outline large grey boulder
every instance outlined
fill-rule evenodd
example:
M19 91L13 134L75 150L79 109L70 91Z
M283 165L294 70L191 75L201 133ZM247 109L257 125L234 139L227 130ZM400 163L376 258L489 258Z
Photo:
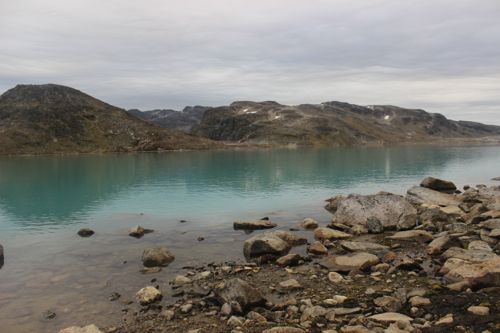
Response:
M152 248L148 248L144 250L142 257L143 264L147 267L156 267L163 266L163 267L167 266L174 261L175 257L166 247L154 247Z
M220 305L229 304L233 312L237 313L241 313L249 309L253 306L265 304L266 300L258 289L251 285L247 282L237 278L222 282L214 289L215 297Z
M384 228L393 229L408 229L415 226L417 217L417 210L402 196L384 192L373 195L350 195L342 200L338 200L336 210L331 222L347 225L352 227L358 225L368 228L368 220L378 219Z
M407 191L406 198L409 202L415 205L423 205L421 204L444 206L455 206L460 204L460 200L455 196L450 194L444 193L423 187L419 186L414 186Z
M421 182L420 186L426 188L427 188L441 192L450 193L450 194L455 192L454 191L458 188L456 186L453 182L440 179L432 177L427 177Z

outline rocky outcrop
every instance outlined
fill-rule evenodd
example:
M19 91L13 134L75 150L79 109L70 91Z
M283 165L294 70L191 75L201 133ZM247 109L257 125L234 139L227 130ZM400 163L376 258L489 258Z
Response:
M381 222L383 228L390 229L408 229L414 227L416 223L417 213L416 209L403 197L398 195L383 192L373 195L350 195L345 198L341 198L337 200L331 200L336 202L336 209L332 219L332 223L338 223L350 226L361 226L368 228L368 222L374 219Z
M0 143L0 154L35 154L147 151L185 149L206 149L220 146L215 142L168 129L163 129L129 115L126 111L103 102L72 88L51 84L45 85L19 85L0 96L0 132L2 136Z

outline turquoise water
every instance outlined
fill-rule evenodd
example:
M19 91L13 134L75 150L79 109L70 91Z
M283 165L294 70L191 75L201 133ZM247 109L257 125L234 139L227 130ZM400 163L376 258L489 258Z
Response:
M104 155L25 157L0 157L0 243L5 247L5 263L0 269L0 319L3 333L35 332L44 333L57 332L66 326L95 324L105 326L121 323L123 303L108 301L110 293L118 292L126 298L132 298L136 291L150 283L152 276L140 274L142 250L155 244L166 246L176 255L176 261L154 276L167 298L170 290L168 283L176 274L186 274L184 267L224 260L243 260L242 245L249 235L232 229L232 222L237 219L249 219L269 216L282 229L294 227L305 217L315 217L323 226L329 223L331 215L323 209L325 199L337 194L377 192L383 190L402 194L426 176L431 175L452 180L460 186L467 184L492 183L491 178L500 176L500 147L412 147L385 148L255 150ZM126 230L136 223L156 230L138 240L128 236ZM97 233L88 239L76 236L77 229L89 226ZM57 318L50 320L40 319L46 310L57 312ZM312 239L312 232L298 231L304 236ZM203 235L204 241L196 240Z
M119 227L121 218L129 217L150 216L154 224L166 227L177 224L181 218L208 226L230 222L236 218L253 218L285 211L289 213L312 213L321 207L324 199L339 193L368 193L382 190L404 193L405 189L429 175L450 179L460 184L471 183L483 183L500 174L500 147L398 147L394 148L309 149L283 150L255 150L200 152L148 153L143 154L31 157L0 157L0 222L1 238L67 230L87 226L109 230Z

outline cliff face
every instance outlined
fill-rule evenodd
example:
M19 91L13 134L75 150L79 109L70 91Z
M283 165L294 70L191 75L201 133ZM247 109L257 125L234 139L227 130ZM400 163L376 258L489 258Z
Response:
M58 85L49 84L47 85L19 85L0 96L0 154L34 154L88 152L111 152L148 151L182 149L204 149L213 147L218 145L210 140L194 137L180 132L164 129L135 118L123 110L103 102L72 88Z
M128 113L134 116L149 122L159 125L160 127L167 128L176 129L181 131L188 132L195 126L199 124L205 112L210 107L200 106L187 106L182 111L178 111L169 109L162 109L146 111L141 111L136 109L128 110Z
M426 142L438 140L442 138L471 138L500 135L500 127L467 122L449 120L440 114L434 114L416 109L406 109L393 106L361 106L338 102L330 102L314 105L309 104L290 106L268 101L269 102L235 102L228 106L213 108L206 111L201 122L193 131L198 135L217 140L264 144L330 145L337 146L410 142Z

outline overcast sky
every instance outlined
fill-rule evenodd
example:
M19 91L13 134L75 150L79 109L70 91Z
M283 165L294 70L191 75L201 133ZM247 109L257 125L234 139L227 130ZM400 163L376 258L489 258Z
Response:
M186 105L224 105L236 100L274 100L286 104L313 103L336 100L360 104L390 104L442 113L451 118L500 124L500 0L185 0L0 0L0 92L22 83L57 83L74 87L112 104L125 108L181 108Z

